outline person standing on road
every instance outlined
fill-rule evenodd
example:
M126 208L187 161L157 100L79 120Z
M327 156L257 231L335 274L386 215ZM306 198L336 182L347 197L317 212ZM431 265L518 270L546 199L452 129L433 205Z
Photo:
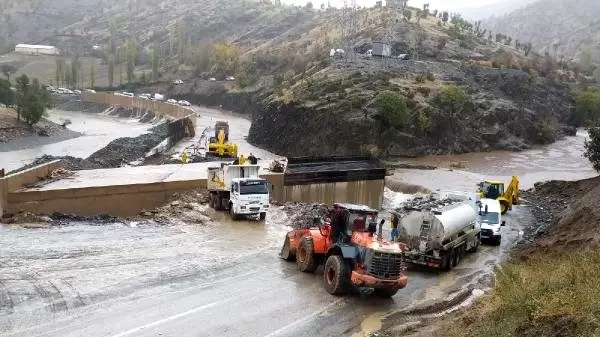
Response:
M257 165L258 161L258 160L251 152L247 159L250 163L252 165Z
M397 239L399 235L398 228L399 219L397 214L392 214L391 221L391 229L392 227L391 234L391 242L395 242Z

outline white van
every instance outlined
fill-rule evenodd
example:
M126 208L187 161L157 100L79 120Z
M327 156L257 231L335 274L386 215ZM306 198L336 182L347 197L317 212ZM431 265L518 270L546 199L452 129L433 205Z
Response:
M498 246L501 242L501 228L505 226L505 221L502 220L500 202L494 199L489 199L481 198L477 204L478 208L477 220L481 228L481 238L482 242L489 242L494 245Z

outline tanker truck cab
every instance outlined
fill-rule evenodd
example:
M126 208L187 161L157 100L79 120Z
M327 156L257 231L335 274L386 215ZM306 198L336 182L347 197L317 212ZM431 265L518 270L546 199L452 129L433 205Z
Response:
M482 198L478 203L478 214L477 218L481 228L481 236L482 242L489 242L494 245L500 245L501 241L501 228L505 225L505 221L502 220L500 201L493 199Z
M266 180L259 178L238 178L232 180L230 192L230 212L233 217L253 215L258 216L264 220L267 211L269 207L269 192L268 183Z

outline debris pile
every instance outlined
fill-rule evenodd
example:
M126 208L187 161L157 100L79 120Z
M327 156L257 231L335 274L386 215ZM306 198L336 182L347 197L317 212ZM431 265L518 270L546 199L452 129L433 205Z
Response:
M448 196L441 196L438 194L434 193L422 196L417 196L410 200L404 203L402 207L393 210L400 215L405 214L411 211L434 210L440 210L445 207L453 204L459 202L464 201L458 197Z
M315 218L319 218L324 219L328 212L328 207L323 204L290 203L283 205L283 209L284 213L288 215L289 219L288 225L296 229L313 227L313 225Z
M212 220L207 212L209 197L205 190L196 190L195 191L177 192L172 195L169 203L151 210L143 210L138 214L143 218L151 218L158 223L163 224L171 224L173 219L181 220L186 223L194 223L205 224Z

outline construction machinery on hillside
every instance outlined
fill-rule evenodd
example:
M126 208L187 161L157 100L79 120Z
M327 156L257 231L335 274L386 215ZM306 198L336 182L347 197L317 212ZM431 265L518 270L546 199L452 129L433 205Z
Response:
M391 297L407 285L408 279L404 274L405 268L403 257L403 252L406 248L405 244L388 242L382 238L382 228L385 220L381 220L377 231L377 221L378 211L362 205L344 204L333 204L325 219L317 217L310 228L300 228L294 229L287 233L281 252L281 257L289 261L296 260L299 270L303 272L314 272L320 264L324 264L324 271L323 278L326 291L334 295L342 295L347 293L354 287L372 287L377 295Z
M235 158L238 154L238 146L229 142L229 126L227 122L221 121L217 121L215 124L215 132L214 137L209 138L208 150L206 154L207 156L228 157Z
M504 182L500 181L487 180L482 182L477 185L478 187L477 193L480 198L494 199L500 201L501 210L501 214L505 214L508 210L512 209L512 205L518 205L520 196L519 189L519 176L512 176L512 178L506 189L505 188Z

